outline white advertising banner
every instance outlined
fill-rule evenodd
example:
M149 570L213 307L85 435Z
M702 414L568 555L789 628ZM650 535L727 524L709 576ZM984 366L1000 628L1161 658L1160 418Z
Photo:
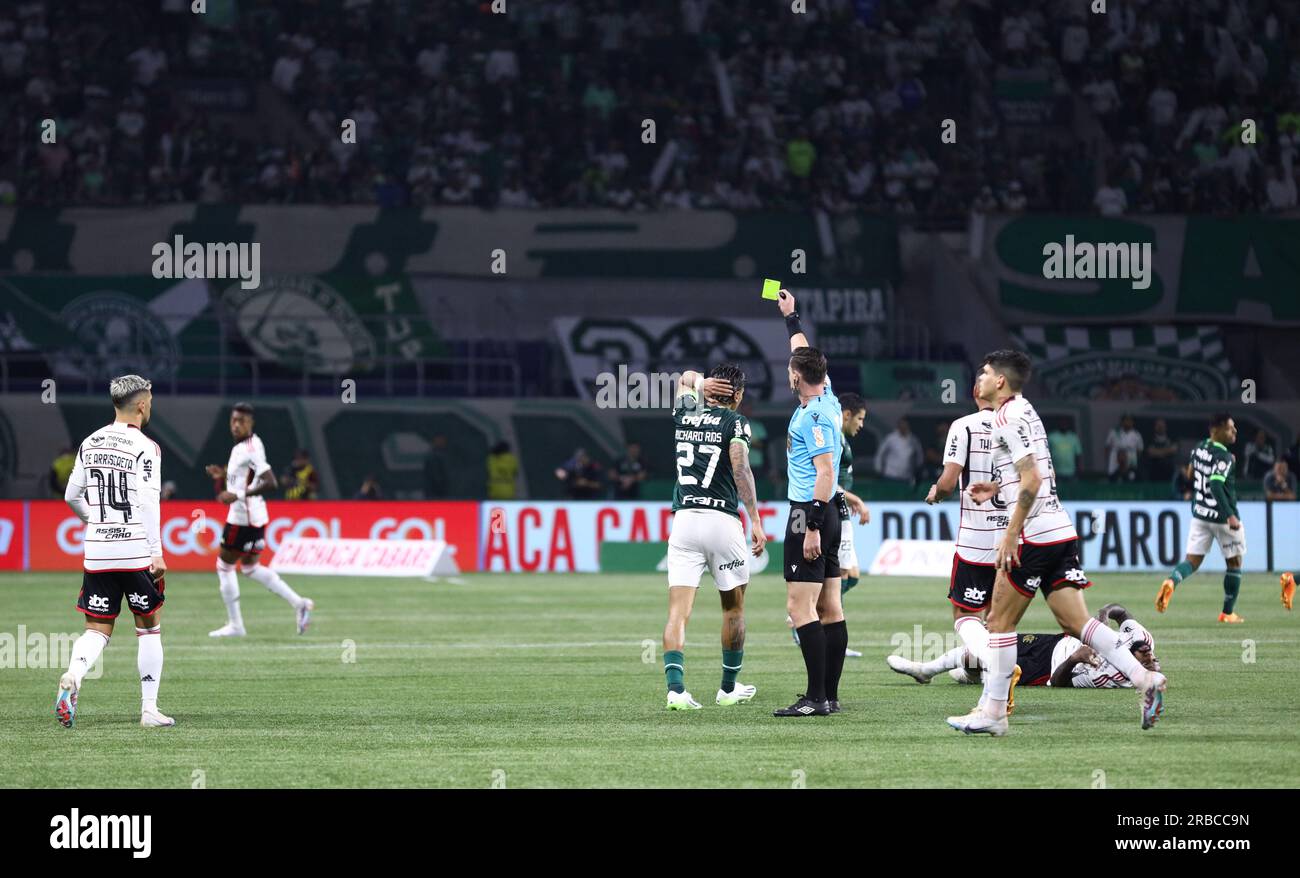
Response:
M341 575L375 577L415 577L435 575L455 575L458 571L445 541L428 540L314 539L290 538L282 542L270 566L278 572L323 575Z

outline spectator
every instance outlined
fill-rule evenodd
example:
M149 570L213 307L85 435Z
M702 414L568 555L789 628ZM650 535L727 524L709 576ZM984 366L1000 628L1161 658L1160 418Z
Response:
M897 481L915 482L917 472L924 460L922 447L915 435L911 433L909 423L906 418L900 418L897 422L895 430L886 435L877 450L875 458L876 471L885 478Z
M1273 443L1265 430L1259 429L1253 441L1247 443L1244 449L1244 477L1248 479L1257 478L1262 478L1270 472L1276 460L1276 455Z
M518 458L513 454L508 443L503 440L494 445L489 451L487 459L487 491L489 500L509 500L517 497L517 480L519 468Z
M1190 461L1183 466L1176 469L1172 482L1174 499L1189 501L1193 498L1194 482L1192 465Z
M451 463L448 452L448 440L445 434L437 434L432 439L430 450L424 462L424 473L425 497L429 499L439 499L451 496Z
M1300 473L1300 428L1296 433L1296 437L1292 444L1286 451L1284 457L1288 464L1290 470L1293 474Z
M1108 475L1109 482L1132 482L1137 480L1137 471L1134 460L1129 455L1129 451L1121 447L1114 455L1114 465Z
M1166 420L1162 418L1155 420L1152 438L1146 449L1147 465L1146 478L1151 481L1167 481L1172 479L1176 468L1175 459L1178 453L1178 444L1168 436Z
M1133 475L1121 474L1121 479L1132 480L1136 478L1135 466L1142 453L1144 444L1141 436L1135 428L1133 416L1125 413L1121 418L1119 425L1111 431L1106 440L1105 447L1109 454L1107 473L1112 481L1116 481L1116 474L1120 471L1119 454L1124 451L1127 468L1134 470Z
M64 495L70 475L75 466L76 458L74 449L66 445L52 461L48 476L48 486L53 496L62 499Z
M1264 492L1267 499L1273 501L1295 501L1297 496L1296 491L1297 485L1296 476L1290 472L1287 462L1281 460L1276 462L1268 474L1264 477L1263 484Z
M319 485L319 474L310 460L308 452L304 449L297 449L294 453L289 466L280 478L280 484L285 486L284 495L287 500L317 500Z
M353 500L380 500L384 499L382 489L375 475L373 474L367 474L360 488L353 496Z
M1057 421L1056 429L1050 432L1047 437L1053 464L1058 479L1069 480L1077 478L1081 473L1080 462L1082 455L1081 441L1074 428L1071 418L1063 417Z
M925 448L924 454L925 460L925 476L927 480L937 480L942 474L944 467L943 461L944 445L947 439L948 424L939 423L935 425L931 444Z
M578 448L572 457L555 470L556 478L563 482L569 499L582 500L596 499L601 496L604 490L602 479L603 473L601 467L589 457L584 448Z
M609 479L614 488L614 498L620 500L635 500L640 499L641 484L648 476L641 458L641 445L636 442L629 442L626 447L625 455L609 470Z

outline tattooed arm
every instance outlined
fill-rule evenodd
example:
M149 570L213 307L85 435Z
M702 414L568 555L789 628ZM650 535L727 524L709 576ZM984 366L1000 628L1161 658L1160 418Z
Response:
M751 550L756 557L762 554L767 538L763 530L757 508L755 480L749 462L749 449L747 443L737 440L730 443L729 456L739 499L747 511L751 525Z

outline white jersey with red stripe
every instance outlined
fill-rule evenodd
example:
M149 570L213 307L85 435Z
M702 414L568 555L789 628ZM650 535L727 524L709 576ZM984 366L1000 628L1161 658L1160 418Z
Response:
M150 568L151 556L161 556L160 517L161 454L158 446L133 425L115 422L94 432L81 443L65 492L65 499L86 524L83 547L85 572L137 571Z
M251 486L261 474L271 470L261 439L254 433L247 438L236 443L232 448L226 469L226 489L237 494ZM235 500L230 504L225 523L244 526L265 527L270 520L265 499L259 495Z
M1133 688L1133 683L1113 665L1097 656L1098 664L1094 665L1089 662L1080 662L1072 668L1070 684L1076 688ZM1054 646L1051 658L1051 671L1052 675L1082 646L1081 641L1067 634ZM1120 637L1126 648L1130 647L1134 637L1121 632Z
M956 553L961 560L971 564L990 565L995 563L997 540L1009 521L1007 511L994 505L993 499L978 504L964 492L970 483L992 480L992 424L993 413L991 409L974 412L955 420L950 426L944 447L943 464L954 463L963 467L959 482L959 496L961 507L959 531L956 543Z
M992 459L993 479L999 486L998 494L991 502L1001 508L1010 517L1018 500L1020 479L1015 467L1016 462L1031 455L1035 458L1036 468L1041 481L1035 500L1024 522L1020 538L1024 543L1046 545L1077 539L1077 533L1069 516L1062 506L1057 495L1055 477L1045 427L1033 407L1023 396L1018 394L1006 400L995 410L992 422Z

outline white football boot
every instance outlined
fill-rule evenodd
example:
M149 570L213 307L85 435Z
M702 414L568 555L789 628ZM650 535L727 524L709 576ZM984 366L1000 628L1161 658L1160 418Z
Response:
M1006 717L996 719L978 708L966 715L948 717L947 722L951 727L968 735L977 734L987 734L995 737L1004 736L1008 730L1008 722Z
M684 691L680 693L669 691L667 694L667 709L672 710L690 710L701 709L702 705L699 702L695 701L689 692Z
M163 714L155 708L150 710L142 710L140 723L142 727L169 727L175 725L175 720Z
M302 605L297 608L297 630L300 635L305 632L310 623L311 614L314 609L314 602L310 599L304 598Z
M888 666L895 672L909 676L921 684L928 684L934 676L921 670L921 663L905 659L900 656L890 654L886 659Z
M209 632L209 636L214 638L229 637L241 637L246 636L246 630L242 627L237 627L228 623L220 628Z
M1167 679L1161 672L1148 671L1143 685L1139 687L1141 714L1141 728L1144 730L1152 728L1156 723L1163 709L1163 694L1167 687Z
M727 693L719 688L716 698L716 704L720 706L728 706L748 701L752 699L756 693L756 686L735 682L732 693Z

